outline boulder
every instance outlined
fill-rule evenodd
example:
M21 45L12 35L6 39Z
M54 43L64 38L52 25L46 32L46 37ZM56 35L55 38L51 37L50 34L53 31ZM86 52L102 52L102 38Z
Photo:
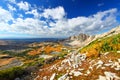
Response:
M54 73L50 78L50 80L54 80L56 74Z
M116 74L114 73L108 72L104 72L105 75L107 80L115 80L113 79L118 80L120 80L120 77L116 76Z
M84 74L78 71L74 71L73 73L75 77L76 75L76 77L81 75Z
M100 75L98 80L106 80L106 77Z

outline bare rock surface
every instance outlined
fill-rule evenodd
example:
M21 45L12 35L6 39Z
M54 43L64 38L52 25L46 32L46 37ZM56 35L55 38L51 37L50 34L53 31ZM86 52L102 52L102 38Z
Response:
M94 59L88 58L87 57L85 54L81 54L76 52L77 51L74 51L72 52L68 55L67 56L66 58L62 60L58 60L57 62L50 64L52 65L47 66L42 69L40 69L39 74L38 72L39 76L39 77L36 78L36 80L40 80L44 79L45 80L45 75L47 79L48 80L48 79L53 80L72 80L70 79L77 80L82 79L87 80L91 80L89 79L96 80L119 80L120 78L120 64L119 60L120 56L117 52L118 56L116 58L114 54L113 56L113 53L109 53L105 55L101 55L100 57ZM46 72L47 71L49 72Z

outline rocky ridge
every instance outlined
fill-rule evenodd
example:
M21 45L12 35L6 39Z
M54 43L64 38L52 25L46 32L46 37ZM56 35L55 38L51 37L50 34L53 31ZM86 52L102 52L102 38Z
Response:
M96 37L94 36L93 36L81 33L81 34L69 37L70 38L66 39L64 43L70 46L78 47L82 47L89 43L90 42Z
M107 32L102 34L92 35L85 34L81 33L78 35L72 36L65 40L64 43L64 44L75 47L82 47L87 45L93 41L100 38L105 37L107 37L120 33L120 26L119 26L117 27L116 27Z

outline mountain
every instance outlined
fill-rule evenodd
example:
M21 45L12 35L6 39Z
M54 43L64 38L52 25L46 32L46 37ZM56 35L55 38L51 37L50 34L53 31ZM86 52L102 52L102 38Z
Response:
M66 40L66 43L68 40L68 44L69 43L76 40L79 42L81 41L81 43L91 38L91 40L89 44L81 48L80 46L79 49L75 49L75 48L69 52L67 56L66 55L64 59L59 59L50 64L47 64L40 68L35 79L36 80L44 80L42 79L51 80L120 80L120 44L120 31L119 33L120 27L116 27L108 32L100 35L97 35L97 37L90 38L92 37L84 34L81 34L77 36L73 36Z
M90 42L96 37L94 36L93 36L81 33L81 34L69 37L69 38L64 41L64 44L75 47L82 47L89 43Z
M80 33L79 35L71 36L67 39L65 39L64 44L69 46L76 47L82 47L86 45L99 38L105 37L113 35L120 33L120 26L119 26L115 28L114 28L107 32L102 34L95 35L91 35Z
M0 41L0 45L7 45L11 43L12 42L1 40Z

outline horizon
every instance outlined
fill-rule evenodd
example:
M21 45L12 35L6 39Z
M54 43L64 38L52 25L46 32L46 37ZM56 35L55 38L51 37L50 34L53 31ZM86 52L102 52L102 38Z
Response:
M118 0L110 0L109 2L106 0L92 0L91 2L88 0L65 0L67 1L61 0L53 0L49 1L43 0L38 0L34 1L30 0L20 0L22 1L16 0L2 0L0 4L0 29L0 39L12 38L13 39L18 38L16 39L23 38L66 38L75 35L79 35L77 34L83 33L91 35L101 34L107 32L111 29L116 27L120 25L120 1Z
M29 40L41 39L67 39L65 38L0 38L0 40L24 40L27 39L25 40L31 39Z

